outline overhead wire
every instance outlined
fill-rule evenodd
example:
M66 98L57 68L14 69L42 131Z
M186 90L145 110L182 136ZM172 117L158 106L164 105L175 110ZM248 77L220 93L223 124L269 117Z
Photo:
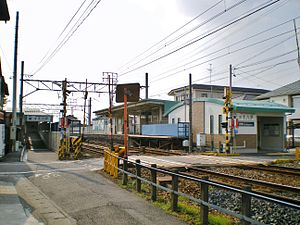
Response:
M195 17L169 34L161 40L156 43L141 53L137 55L137 56L130 60L126 63L120 67L119 68L118 70L126 66L135 60L149 51L153 48L160 44L161 43L166 40L173 35L185 27L190 24L201 16L203 15L218 5L225 0L221 0L217 2L204 11L199 14ZM138 62L134 64L130 66L132 66L136 65ZM142 59L144 59L149 57L150 56L146 56L146 57Z
M97 0L92 0L80 17L73 26L68 33L63 39L52 52L47 58L44 62L33 74L35 74L40 71L43 67L51 61L51 60L58 52L69 40L83 23L90 15L92 12L98 5L101 1L102 0L95 1ZM81 22L80 20L81 18Z
M192 69L199 66L213 61L214 60L219 59L231 54L238 52L257 45L271 40L275 38L281 37L281 36L292 32L292 30L289 31L285 32L284 32L265 39L248 45L235 50L230 52L225 53L221 55L217 56L213 58L207 59L207 60L197 64L183 69L167 75L162 77L161 76L165 73L160 74L160 76L158 79L155 79L150 82L153 83L172 76L184 71ZM195 60L188 64L190 64L193 62L194 62L212 55L220 51L219 49L218 51L211 53L201 57L196 60ZM289 36L286 40L282 41L281 39L280 42L273 46L271 47L273 48L277 46L294 37L295 36ZM227 45L227 47L220 49L223 50L229 47ZM242 43L239 41L233 44L234 45L237 43ZM181 68L183 66L181 66L177 68ZM187 63L185 66L188 65ZM270 47L269 51L271 49ZM263 50L266 51L268 50Z
M280 1L281 0L277 0L270 2L265 5L258 8L228 23L227 24L217 28L206 34L182 46L163 55L146 63L128 71L120 75L124 75L139 69L151 64L155 62L173 54L187 47L196 43L201 40L219 32L219 31L223 30L228 27L250 16L266 8Z
M300 17L300 16L296 17L294 19L288 20L282 23L267 29L250 36L231 44L224 47L213 52L207 54L198 58L178 66L178 63L174 64L176 66L168 70L158 74L153 77L157 77L173 71L182 67L185 67L190 64L204 58L216 53L220 52L227 49L231 48L236 45L240 44L253 38L268 32L286 24L294 20L295 19L299 19ZM214 43L212 43L212 44L203 49L201 49L201 53L207 49L208 49L216 44ZM286 34L284 33L280 34L278 35L280 36ZM288 32L292 32L295 30L290 30L292 31L286 31ZM194 56L199 53L199 52L194 55ZM273 37L276 38L276 36Z
M166 43L154 52L140 60L132 66L133 66L146 59L163 49L187 35L205 25L217 18L233 9L248 0L242 0L234 4L222 11L214 15L208 19L182 34L178 36L172 40ZM120 72L120 76L122 76L126 74L126 70ZM215 6L213 6L204 12L204 13L213 8ZM177 46L176 48L178 48Z

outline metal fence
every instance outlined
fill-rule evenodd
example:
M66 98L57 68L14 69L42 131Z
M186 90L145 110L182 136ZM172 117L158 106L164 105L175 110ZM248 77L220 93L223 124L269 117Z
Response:
M208 224L208 213L209 208L214 209L220 212L240 219L242 224L248 225L253 224L261 225L265 224L251 218L251 199L254 198L282 205L286 207L292 208L300 210L300 205L298 205L272 198L259 194L251 192L251 187L245 187L245 189L239 189L208 180L208 177L199 178L179 173L164 169L157 168L156 164L147 165L139 160L131 161L125 158L119 157L108 149L106 149L104 153L110 156L111 161L106 161L106 166L115 171L117 170L122 173L122 181L123 185L127 185L129 176L136 179L136 191L141 193L141 183L143 182L151 186L151 201L157 201L157 190L158 188L171 194L171 207L173 211L177 211L178 207L178 196L184 197L200 205L200 217L202 225ZM213 204L209 203L209 186L220 188L229 191L241 194L241 202L240 213L237 213ZM201 198L199 199L185 193L179 192L179 179L185 179L199 184L201 188ZM172 183L170 188L157 184L157 172L172 177ZM151 179L147 180L141 176L141 170L142 168L150 171ZM129 164L135 168L135 174L128 171Z

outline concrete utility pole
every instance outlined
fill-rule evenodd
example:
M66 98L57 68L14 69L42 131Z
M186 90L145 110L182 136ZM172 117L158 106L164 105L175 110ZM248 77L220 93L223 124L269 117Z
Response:
M85 129L86 123L86 102L88 94L87 89L87 80L86 78L86 83L84 97L84 105L83 120L83 127L81 137L83 141Z
M145 76L145 87L146 85L145 90L145 99L148 99L149 96L147 95L149 94L148 91L149 86L148 85L148 73L146 73Z
M12 123L11 130L10 135L11 133L12 147L12 152L16 151L16 125L17 115L16 111L17 99L17 65L18 47L18 39L19 21L19 12L17 11L16 15L16 19L15 38L14 57L13 79L13 89L12 108Z
M21 66L20 83L20 87L19 104L19 112L20 116L19 121L20 121L19 123L21 127L21 138L23 138L23 129L24 129L22 125L23 123L23 114L22 116L23 112L23 86L24 70L24 61L21 62Z
M229 115L230 121L231 123L233 118L232 111L232 78L233 74L232 70L233 70L231 63L229 67L230 72L229 83L230 83L229 90ZM233 143L233 128L230 124L230 133L231 147L232 149ZM231 149L230 151L231 154Z
M88 114L88 123L90 127L92 124L92 118L91 120L92 112L92 99L90 96L89 101L89 106L88 110L89 108L88 112L89 116Z
M192 92L192 75L190 72L189 77L189 153L191 153L193 148L193 140L192 123L192 105L193 101Z
M113 125L112 110L113 102L114 86L116 85L117 81L118 74L117 73L109 72L103 72L104 80L108 80L108 84L109 100L109 116L110 132L109 137L110 135L110 147L112 151L113 149Z
M300 67L300 57L299 44L297 31L296 20L294 19L293 21L295 33L296 43L297 49L298 61L297 59L299 67Z

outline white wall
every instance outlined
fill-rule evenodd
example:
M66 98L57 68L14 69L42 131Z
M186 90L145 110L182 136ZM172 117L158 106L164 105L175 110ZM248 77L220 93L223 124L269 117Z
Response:
M206 134L210 134L210 116L213 115L214 117L214 123L213 121L214 127L214 134L218 134L218 126L219 122L218 119L219 115L222 115L222 121L225 121L225 114L223 114L223 106L215 104L208 102L206 102L205 105L205 132ZM223 128L222 133L224 133L224 129Z
M178 118L180 118L180 122L189 122L189 105L187 104L186 106L184 105L181 106L172 111L168 116L168 123L171 124L172 124L172 120L173 118L176 124L178 120Z
M300 97L299 95L297 96L292 96L293 102L293 109L294 107L296 111L292 115L287 118L292 119L300 118Z
M271 96L270 101L273 102L284 105L289 106L288 103L288 96L274 96L276 97L272 97Z

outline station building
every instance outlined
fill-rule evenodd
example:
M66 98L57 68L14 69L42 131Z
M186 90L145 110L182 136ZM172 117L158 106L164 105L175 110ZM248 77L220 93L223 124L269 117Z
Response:
M295 109L279 104L272 102L239 100L233 99L233 115L238 121L238 127L232 129L232 135L233 151L247 153L255 153L261 150L283 151L286 147L286 114L295 112ZM192 120L193 140L197 143L198 147L208 147L214 150L223 148L222 143L225 143L225 129L222 128L222 124L225 120L225 114L223 114L223 110L224 100L213 98L201 98L193 100L192 111ZM189 106L184 102L180 102L164 114L168 119L168 123L176 123L179 121L184 121L188 122Z
M295 110L295 112L290 114L287 116L288 130L288 138L289 144L291 147L295 147L295 146L300 144L300 80L295 81L272 91L258 96L257 95L256 99L262 101L268 101L278 103L289 107L293 107Z

